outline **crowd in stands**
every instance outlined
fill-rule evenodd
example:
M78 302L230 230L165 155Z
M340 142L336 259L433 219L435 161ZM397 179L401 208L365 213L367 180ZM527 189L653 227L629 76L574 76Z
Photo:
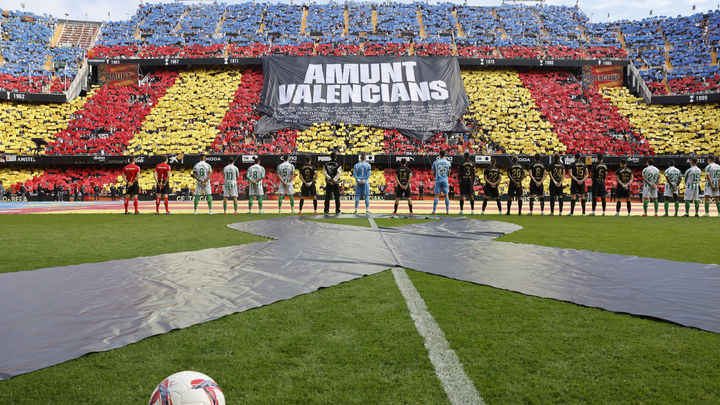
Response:
M0 15L0 57L0 90L39 93L56 93L63 92L74 79L84 56L84 49L73 47L50 47L51 40L56 26L56 20L52 17L36 15L28 12L1 10Z

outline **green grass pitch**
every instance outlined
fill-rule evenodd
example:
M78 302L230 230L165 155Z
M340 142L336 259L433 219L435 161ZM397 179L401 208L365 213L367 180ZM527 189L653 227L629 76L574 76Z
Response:
M146 404L153 387L169 374L186 369L201 371L217 379L229 403L401 403L424 404L448 403L391 273L384 272L310 294L155 337L109 352L91 354L62 364L0 382L0 404ZM408 273L481 395L489 403L720 403L720 335L662 322L533 297L412 271ZM224 216L130 216L102 215L0 215L5 250L0 272L25 271L39 268L250 243L265 239L225 228L226 223L257 219L248 215ZM720 263L720 252L713 248L718 218L488 217L522 225L524 229L499 240L706 263ZM378 225L392 226L422 220L376 219ZM367 227L367 219L329 221Z

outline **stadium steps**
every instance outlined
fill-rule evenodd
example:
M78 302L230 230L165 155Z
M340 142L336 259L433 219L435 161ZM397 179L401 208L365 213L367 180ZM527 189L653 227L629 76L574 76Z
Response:
M89 49L93 44L99 33L99 26L96 24L72 23L64 23L58 39L55 46L62 47L69 46L73 46L85 49Z
M350 20L349 9L345 7L343 14L344 23L343 36L348 36L349 34Z
M2 54L2 49L0 49L0 67L1 67L5 64L5 60Z
M190 10L188 9L179 17L176 24L171 33L172 33L174 36L177 32L181 27L182 20L189 14Z
M422 15L422 11L419 7L417 10L416 8L416 16L417 22L420 28L420 32L419 33L420 37L424 39L427 38L427 34L425 28Z
M710 52L711 61L711 65L716 66L718 66L718 57L717 53L713 48ZM0 59L1 61L1 57L0 55Z
M56 28L53 34L53 36L51 40L51 47L56 47L64 29L65 25L66 24L59 23L61 24L57 24Z
M667 71L671 71L675 70L671 62L669 54L669 51L673 49L672 45L671 45L667 39L667 38L663 33L663 38L665 42L664 49L664 53L665 63Z
M53 67L53 61L51 56L47 56L43 68L48 71L51 71Z
M220 32L220 30L225 21L227 17L227 9L223 9L223 14L220 19L218 23L215 31L214 34L219 34Z
M661 83L662 83L664 87L667 92L667 94L674 94L669 85L669 83L666 77L664 77Z
M620 43L623 50L626 54L630 55L630 53L627 46L627 43L622 32L619 27L618 27L616 31L617 37Z
M458 35L458 37L463 38L465 38L465 34L462 26L459 21L458 15L456 10L452 11L453 18L454 16L456 22L455 25Z
M378 17L377 10L375 9L372 10L372 15L371 20L373 29L373 33L377 33Z
M300 34L307 34L307 18L309 13L309 9L305 6L303 9L301 21Z

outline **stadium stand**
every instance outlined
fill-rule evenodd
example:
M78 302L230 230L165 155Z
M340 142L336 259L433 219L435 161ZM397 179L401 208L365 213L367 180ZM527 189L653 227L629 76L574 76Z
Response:
M552 131L552 125L542 119L529 90L523 86L517 72L510 70L472 70L462 72L463 79L470 101L470 105L465 116L466 121L470 119L486 132L490 140L500 147L505 153L541 153L562 152L567 149Z
M717 104L663 105L647 105L641 99L631 95L627 89L623 88L605 89L603 94L618 108L618 112L627 117L633 126L648 142L655 153L664 154L695 154L720 153L720 116Z
M143 84L119 87L109 85L100 87L92 92L80 110L75 111L66 128L56 134L56 139L47 146L47 154L65 155L70 154L123 154L128 148L132 139L146 117L156 105L157 101L175 82L178 73L166 71L158 71L146 77Z
M0 153L32 155L37 152L44 154L46 149L42 148L38 151L32 138L38 138L51 143L55 138L55 134L66 128L69 121L73 119L75 112L82 108L85 102L85 98L77 98L69 103L57 103L47 104L12 102L0 102Z
M530 91L545 120L553 125L553 130L566 147L568 153L579 152L585 154L602 152L615 155L650 154L651 151L644 139L635 132L626 118L617 113L617 109L593 89L583 89L574 76L566 72L551 71L553 72L533 72L519 73L523 83Z
M137 153L151 155L173 153L197 153L207 151L217 136L218 128L226 114L234 93L240 84L242 73L236 69L219 67L221 68L197 68L180 72L175 82L159 100L144 120L139 132L128 141L128 153ZM188 94L193 94L192 102L188 102Z

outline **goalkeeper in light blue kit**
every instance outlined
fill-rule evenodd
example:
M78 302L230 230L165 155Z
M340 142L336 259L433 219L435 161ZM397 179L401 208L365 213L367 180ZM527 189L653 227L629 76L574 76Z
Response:
M439 199L438 195L442 195L445 200L446 214L449 214L449 195L448 197L449 187L448 178L451 168L451 163L445 158L446 154L445 151L441 151L438 159L432 165L431 169L435 176L435 181L434 192L435 196L433 204L433 209L432 214L435 214Z
M370 190L369 183L369 179L371 172L371 166L366 160L366 156L363 152L360 156L360 160L353 168L353 175L356 181L356 197L354 214L356 214L361 196L365 198L366 214L370 214L369 205L369 194Z

